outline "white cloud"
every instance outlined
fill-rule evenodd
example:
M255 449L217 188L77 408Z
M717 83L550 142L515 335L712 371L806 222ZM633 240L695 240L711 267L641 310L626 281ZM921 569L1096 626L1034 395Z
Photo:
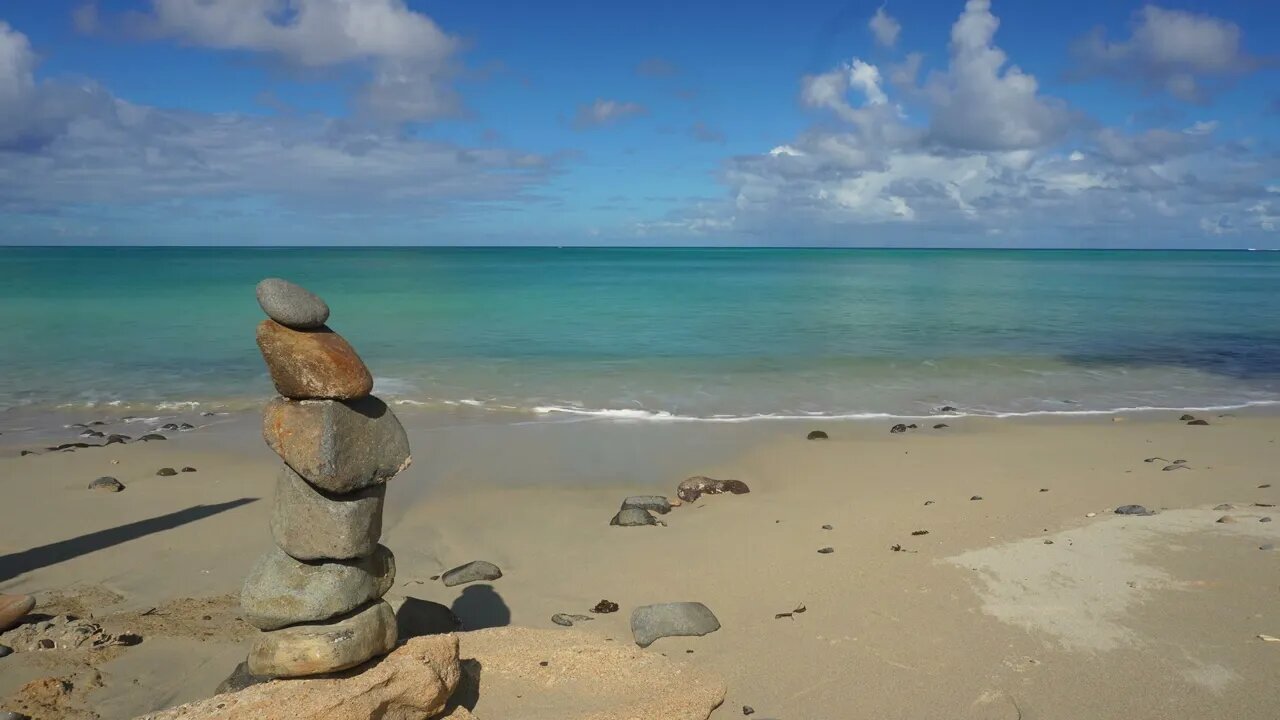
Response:
M820 124L764 153L731 158L723 173L731 198L718 208L705 206L679 222L690 224L697 218L719 220L700 227L768 238L802 237L808 242L912 242L938 244L979 237L1017 244L1159 244L1204 242L1204 233L1241 235L1273 231L1277 196L1265 188L1280 171L1280 155L1257 146L1215 140L1216 121L1134 132L1096 126L1058 99L1041 95L1035 78L1019 69L993 42L999 23L985 0L971 0L952 28L949 64L916 85L922 56L910 53L904 66L890 67L888 88L878 67L857 59L801 80L800 99L805 106L834 115L840 125Z
M130 17L137 30L155 37L168 37L203 47L268 54L294 66L316 68L352 63L370 65L371 81L361 95L361 107L388 121L426 120L458 113L458 101L450 85L454 73L453 59L461 43L443 31L429 16L410 9L404 0L151 0L151 12Z
M57 212L66 207L98 206L109 207L248 199L269 201L280 206L305 208L316 214L424 213L477 202L503 201L521 197L555 170L553 158L497 148L474 149L416 139L404 134L314 117L292 118L182 112L137 105L114 97L99 86L34 79L35 57L26 36L0 22L0 208L10 213ZM359 188L359 207L353 207L352 188Z
M885 6L881 5L876 11L868 23L877 43L885 47L891 47L895 45L898 39L901 28L900 23L885 11Z
M645 115L647 111L645 107L638 103L604 99L597 99L592 103L579 106L573 121L573 126L578 129L584 129L612 124L629 117Z
M1151 91L1163 91L1178 99L1189 102L1204 102L1215 88L1205 86L1205 80L1221 80L1253 70L1259 63L1245 54L1241 46L1241 31L1238 25L1212 16L1148 5L1135 13L1131 22L1131 36L1128 40L1108 41L1104 28L1098 28L1075 43L1073 50L1078 66L1075 73L1078 77L1109 76L1141 85Z
M1016 65L1007 65L1007 55L992 43L1000 21L991 13L989 0L970 0L951 31L950 62L947 72L931 74L924 88L931 104L930 136L936 142L963 149L997 150L1045 146L1061 138L1068 128L1071 119L1064 102L1039 96L1036 77L1025 73Z

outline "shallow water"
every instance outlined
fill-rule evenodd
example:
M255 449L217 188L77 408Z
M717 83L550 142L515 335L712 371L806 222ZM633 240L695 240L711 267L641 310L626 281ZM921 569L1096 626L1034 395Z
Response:
M762 416L787 417L914 415L948 404L976 414L1085 412L1148 407L1229 407L1280 402L1280 254L1231 252L817 250L507 249L0 248L0 319L7 338L0 348L0 409L94 408L124 412L241 408L256 404L273 392L252 339L260 318L252 285L273 274L295 280L324 296L334 310L330 325L348 337L375 371L378 392L393 402L511 419L616 417L734 421Z

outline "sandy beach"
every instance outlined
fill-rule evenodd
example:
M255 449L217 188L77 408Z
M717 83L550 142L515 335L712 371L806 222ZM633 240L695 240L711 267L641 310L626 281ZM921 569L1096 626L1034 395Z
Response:
M1280 551L1280 524L1262 521L1277 513L1280 417L1205 413L1209 426L1188 426L1173 413L1078 419L1009 420L941 417L894 435L885 422L700 424L611 422L476 424L401 412L415 451L415 463L389 485L383 542L395 551L400 569L389 599L417 598L451 605L468 629L505 625L553 629L553 613L585 613L604 598L622 609L569 629L630 645L629 610L646 603L697 600L714 610L723 629L700 638L664 638L641 652L666 654L721 676L729 691L715 717L738 717L747 705L757 718L1272 718L1279 703L1280 645L1261 636L1280 636ZM142 641L93 649L19 651L0 660L0 707L43 717L124 719L209 695L244 656L252 628L238 618L237 594L250 565L271 543L267 522L277 459L261 440L256 415L188 418L197 430L165 433L168 440L28 455L6 434L0 470L6 501L0 507L0 591L36 594L39 614L88 616L108 633L133 633ZM665 527L609 527L624 496L675 493L676 484L691 475L741 479L750 494L705 496L662 517ZM496 563L505 575L481 590L444 586L432 576L477 558ZM29 682L50 677L64 679L73 687L42 713L32 713ZM479 718L511 717L501 699L481 696L472 711ZM89 491L88 482L107 474L127 486L118 494ZM1114 508L1139 503L1155 515L1116 515ZM154 474L163 467L196 468L167 478ZM828 432L829 440L805 440L813 428Z

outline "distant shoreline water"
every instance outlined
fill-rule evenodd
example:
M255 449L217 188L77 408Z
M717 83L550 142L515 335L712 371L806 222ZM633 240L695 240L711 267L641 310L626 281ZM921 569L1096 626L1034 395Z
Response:
M375 390L399 408L481 415L499 421L604 419L670 422L926 417L946 404L973 415L1011 417L1193 409L1265 408L1280 403L1280 255L1242 251L1143 251L783 249L360 248L17 248L0 248L0 317L9 339L0 349L0 425L6 416L95 411L119 415L249 409L273 393L253 342L253 327L262 317L252 296L255 281L270 274L290 278L324 295L333 309L331 324L358 348L378 378Z

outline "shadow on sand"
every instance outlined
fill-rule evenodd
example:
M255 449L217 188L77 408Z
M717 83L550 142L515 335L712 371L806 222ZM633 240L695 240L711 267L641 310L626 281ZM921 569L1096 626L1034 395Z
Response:
M62 562L151 534L167 530L254 502L260 498L241 498L236 500L210 505L198 505L182 510L61 541L0 557L0 581L11 579L25 573Z
M510 608L490 584L474 584L466 586L452 604L452 611L461 622L463 630L475 630L510 625L511 615Z

